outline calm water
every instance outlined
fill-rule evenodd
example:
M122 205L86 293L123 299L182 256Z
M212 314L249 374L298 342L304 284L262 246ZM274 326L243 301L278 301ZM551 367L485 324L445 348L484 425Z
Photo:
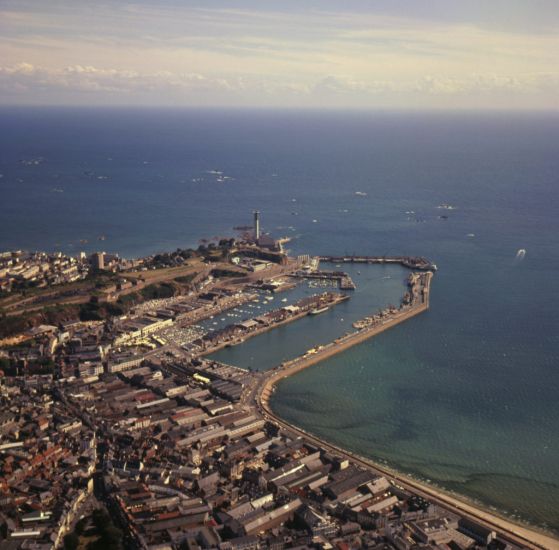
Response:
M317 253L424 254L438 263L430 312L282 383L272 405L286 418L333 441L532 522L559 531L559 309L555 303L558 256L559 117L555 115L499 114L411 114L123 111L30 111L0 111L0 189L2 193L0 248L103 250L134 256L198 244L199 238L229 235L233 226L250 223L250 210L261 209L264 229L293 236L292 251ZM264 369L339 332L349 316L399 295L404 274L367 271L362 274L358 304L340 306L311 322L306 320L248 342L227 356L235 363ZM442 202L456 206L454 210L436 209ZM518 249L526 249L524 260L515 260Z

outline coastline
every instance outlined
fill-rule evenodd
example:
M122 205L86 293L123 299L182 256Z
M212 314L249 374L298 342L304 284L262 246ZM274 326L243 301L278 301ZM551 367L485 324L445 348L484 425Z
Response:
M460 513L485 524L497 530L506 538L517 544L533 549L559 550L559 540L547 534L519 524L448 493L444 490L414 479L403 473L388 466L380 464L372 459L365 457L342 448L286 421L275 414L268 402L263 408L266 412L267 418L275 422L288 432L304 438L313 443L353 461L360 465L388 478L392 481L437 504L446 509Z
M319 446L339 454L374 472L388 477L392 482L402 486L450 511L457 512L498 531L507 539L514 543L533 549L559 550L559 539L529 527L524 526L469 502L440 489L416 480L401 472L378 463L371 459L349 451L308 432L301 428L284 420L275 413L270 404L270 398L278 382L349 348L359 344L429 309L430 284L433 274L428 272L423 302L405 311L401 312L380 325L366 328L342 337L327 345L314 354L300 357L285 363L271 371L269 376L265 377L261 386L256 391L255 399L259 409L265 418L274 422L287 432L302 437Z

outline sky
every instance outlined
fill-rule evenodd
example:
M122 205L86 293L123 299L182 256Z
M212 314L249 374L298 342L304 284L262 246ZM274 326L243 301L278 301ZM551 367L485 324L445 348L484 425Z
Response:
M142 106L203 107L422 109L480 109L557 110L559 106L559 0L251 0L95 0L0 0L0 105Z

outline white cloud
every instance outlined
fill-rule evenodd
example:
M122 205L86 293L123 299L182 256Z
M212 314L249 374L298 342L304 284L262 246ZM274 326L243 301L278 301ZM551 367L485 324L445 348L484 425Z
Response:
M491 94L497 93L502 94L508 93L525 94L533 94L542 93L552 89L559 94L559 72L555 74L550 73L521 75L475 74L467 76L455 77L427 75L418 81L415 88L417 92L436 95Z
M144 74L131 70L105 69L87 65L75 65L57 69L34 66L28 63L21 63L14 66L0 67L0 87L7 91L16 85L19 92L24 89L32 92L38 88L42 89L90 92L105 91L118 94L149 92L174 88L196 91L223 89L232 89L232 84L223 79L209 79L200 74L192 73L175 74L167 71L149 74Z
M98 98L109 99L114 103L154 103L161 97L180 105L197 105L226 104L247 105L249 101L257 105L272 105L276 104L337 106L348 104L361 107L379 104L385 106L405 106L411 95L429 104L429 98L445 97L450 98L494 97L505 94L530 97L540 94L559 96L559 73L550 73L521 75L480 75L456 76L440 74L402 80L372 79L365 80L346 75L332 75L310 79L306 82L284 80L271 75L207 75L196 73L161 71L150 73L80 64L54 69L23 62L12 66L0 66L0 89L5 97L9 95L20 100L57 97L61 100L86 96L95 103Z

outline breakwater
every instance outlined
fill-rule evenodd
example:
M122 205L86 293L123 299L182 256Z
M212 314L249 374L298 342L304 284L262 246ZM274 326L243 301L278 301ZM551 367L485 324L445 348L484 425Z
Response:
M398 264L411 269L426 271L437 271L437 266L425 258L424 257L406 256L361 256L351 255L349 256L320 256L319 258L321 262L340 264L347 263L380 264Z

